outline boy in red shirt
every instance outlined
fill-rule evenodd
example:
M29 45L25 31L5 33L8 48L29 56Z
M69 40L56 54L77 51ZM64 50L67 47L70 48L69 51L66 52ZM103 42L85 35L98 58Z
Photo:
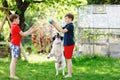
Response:
M26 36L29 35L37 30L38 29L32 28L31 28L27 31L26 32L22 32L18 24L19 24L19 16L16 14L12 14L11 16L10 14L10 19L12 23L11 28L11 32L10 30L11 36L10 46L11 50L12 58L10 65L10 78L19 79L15 74L16 65L17 61L20 56L20 48L21 38L22 36Z

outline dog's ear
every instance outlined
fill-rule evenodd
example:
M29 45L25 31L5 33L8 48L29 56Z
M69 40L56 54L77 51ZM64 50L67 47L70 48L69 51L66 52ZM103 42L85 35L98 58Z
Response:
M54 41L56 36L55 35L52 39L52 41Z
M63 40L63 38L64 37L60 36L61 40Z

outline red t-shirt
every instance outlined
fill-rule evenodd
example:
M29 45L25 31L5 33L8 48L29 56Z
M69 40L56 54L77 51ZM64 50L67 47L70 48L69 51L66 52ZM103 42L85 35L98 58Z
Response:
M15 45L20 46L21 39L21 35L18 33L21 31L20 27L16 24L12 24L11 27L11 43Z

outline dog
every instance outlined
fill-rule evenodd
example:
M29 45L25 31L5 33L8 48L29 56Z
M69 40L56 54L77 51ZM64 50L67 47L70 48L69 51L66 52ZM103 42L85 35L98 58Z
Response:
M58 75L58 71L61 70L62 70L62 74L65 75L64 68L65 70L66 64L63 52L62 47L63 46L62 43L63 37L60 36L58 32L57 36L56 34L54 38L53 36L53 42L51 51L48 55L47 57L49 58L53 56L55 57L55 63L56 73L56 77Z

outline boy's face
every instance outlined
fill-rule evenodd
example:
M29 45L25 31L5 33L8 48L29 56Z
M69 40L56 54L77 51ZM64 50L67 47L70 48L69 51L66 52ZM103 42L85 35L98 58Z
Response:
M67 17L66 15L65 20L66 24L70 23L71 21L72 23L72 19Z
M14 18L14 22L17 24L21 23L20 22L19 17L18 16L15 20Z

